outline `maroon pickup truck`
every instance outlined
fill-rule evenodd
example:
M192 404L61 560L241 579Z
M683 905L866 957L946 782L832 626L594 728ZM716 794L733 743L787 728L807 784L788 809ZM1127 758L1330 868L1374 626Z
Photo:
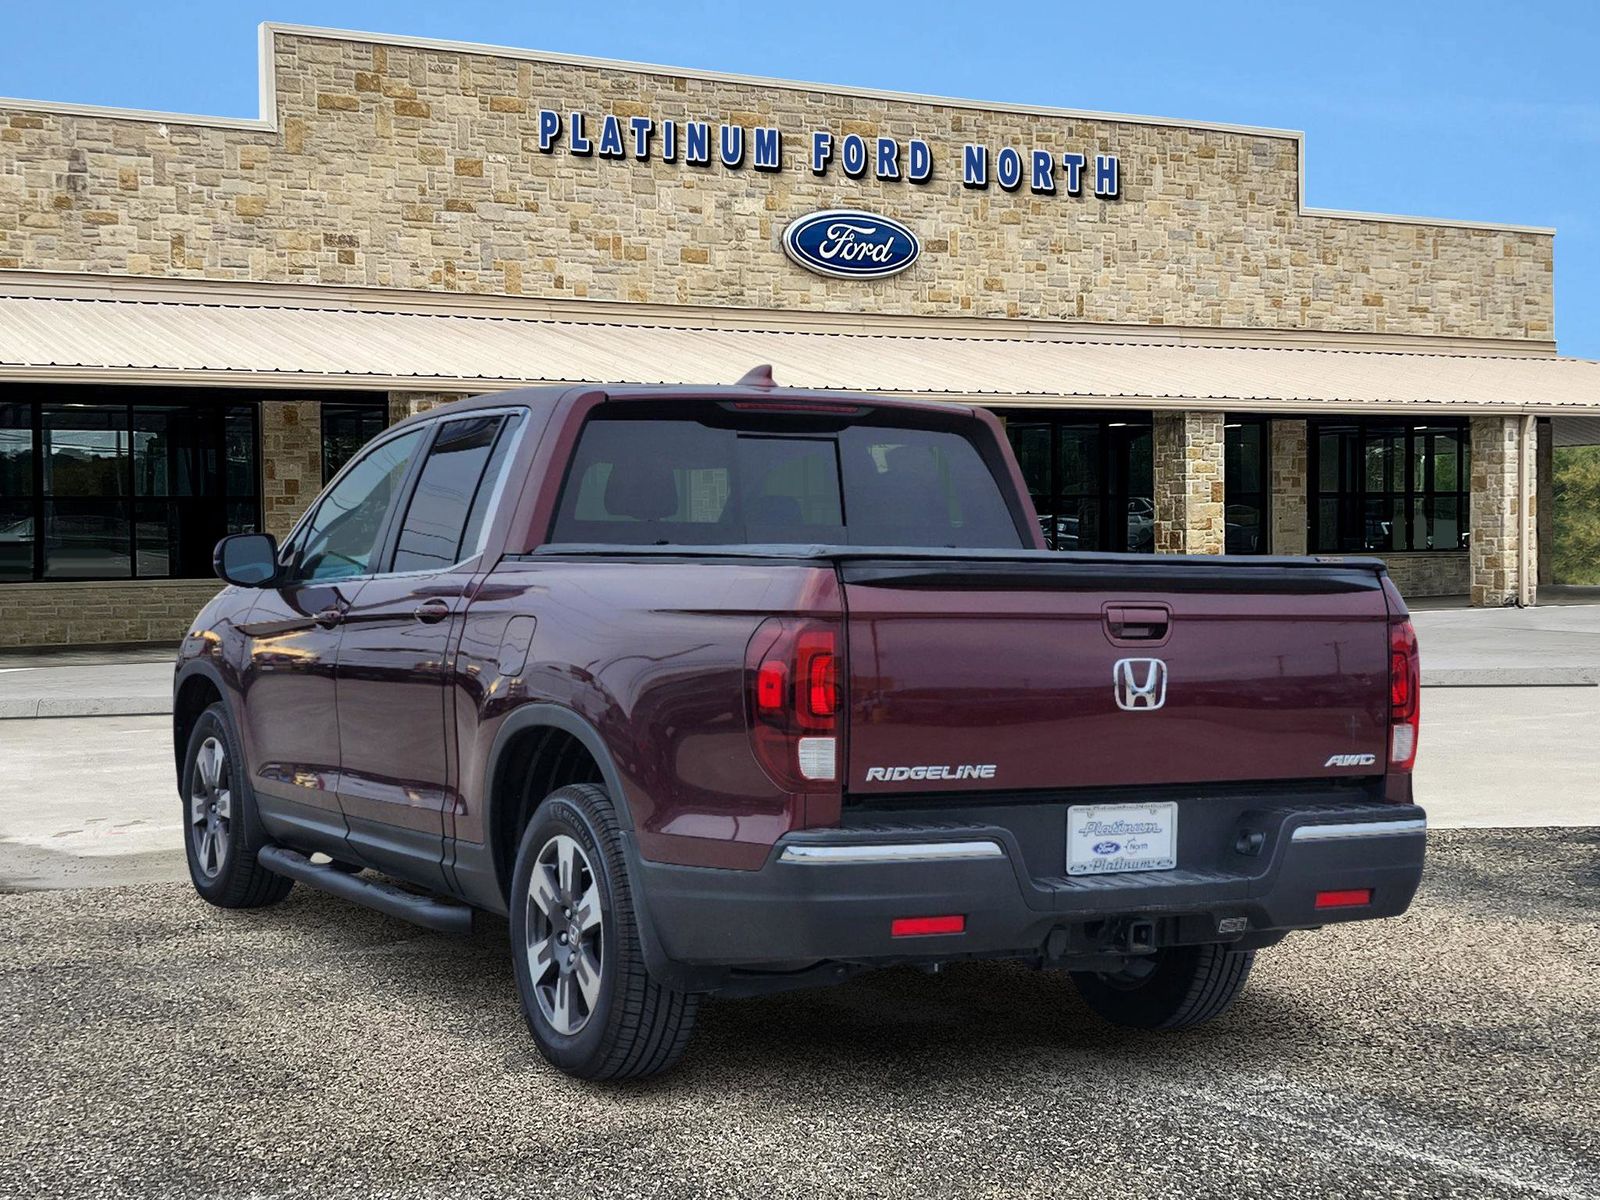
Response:
M1171 1029L1216 1017L1243 987L1255 953L1294 930L1401 913L1415 894L1424 856L1425 813L1411 802L1420 672L1408 611L1379 561L1048 553L999 421L968 406L777 389L757 374L735 388L564 387L489 395L404 420L363 449L332 482L281 547L263 533L225 538L215 560L226 587L197 618L177 662L174 735L191 873L201 897L225 908L274 904L298 880L439 930L468 929L475 908L507 915L522 1010L543 1055L575 1076L612 1079L661 1071L681 1056L700 999L830 983L874 967L997 957L1068 971L1091 1009L1119 1025Z

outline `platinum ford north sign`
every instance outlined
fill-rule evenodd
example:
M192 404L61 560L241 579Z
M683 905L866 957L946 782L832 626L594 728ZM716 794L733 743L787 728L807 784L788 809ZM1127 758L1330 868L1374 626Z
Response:
M824 210L802 216L787 227L783 235L783 246L789 257L798 264L815 273L837 277L867 279L886 277L904 271L915 262L920 252L920 242L910 229L896 221L859 210Z

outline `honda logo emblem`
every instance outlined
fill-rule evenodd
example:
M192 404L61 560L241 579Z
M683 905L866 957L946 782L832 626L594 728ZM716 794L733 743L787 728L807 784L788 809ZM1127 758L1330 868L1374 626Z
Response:
M1167 682L1167 667L1163 660L1151 658L1127 658L1116 661L1113 670L1115 700L1119 708L1126 711L1154 710L1162 708L1165 701Z

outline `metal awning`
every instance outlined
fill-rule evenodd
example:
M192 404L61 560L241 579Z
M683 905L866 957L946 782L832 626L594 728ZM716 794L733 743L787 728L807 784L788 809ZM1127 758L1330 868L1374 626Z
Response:
M772 363L779 384L1013 405L1078 405L1275 411L1431 409L1465 413L1600 414L1600 362L1546 356L1155 344L1085 340L720 328L309 307L13 296L0 298L0 379L480 391L545 382L715 383L733 381L756 363Z

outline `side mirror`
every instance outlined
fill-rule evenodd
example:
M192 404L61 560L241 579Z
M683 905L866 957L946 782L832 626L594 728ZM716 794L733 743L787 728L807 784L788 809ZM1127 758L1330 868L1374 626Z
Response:
M228 536L219 541L214 549L213 562L215 572L224 582L243 587L263 587L269 585L278 575L277 545L273 535L261 533L242 533Z

